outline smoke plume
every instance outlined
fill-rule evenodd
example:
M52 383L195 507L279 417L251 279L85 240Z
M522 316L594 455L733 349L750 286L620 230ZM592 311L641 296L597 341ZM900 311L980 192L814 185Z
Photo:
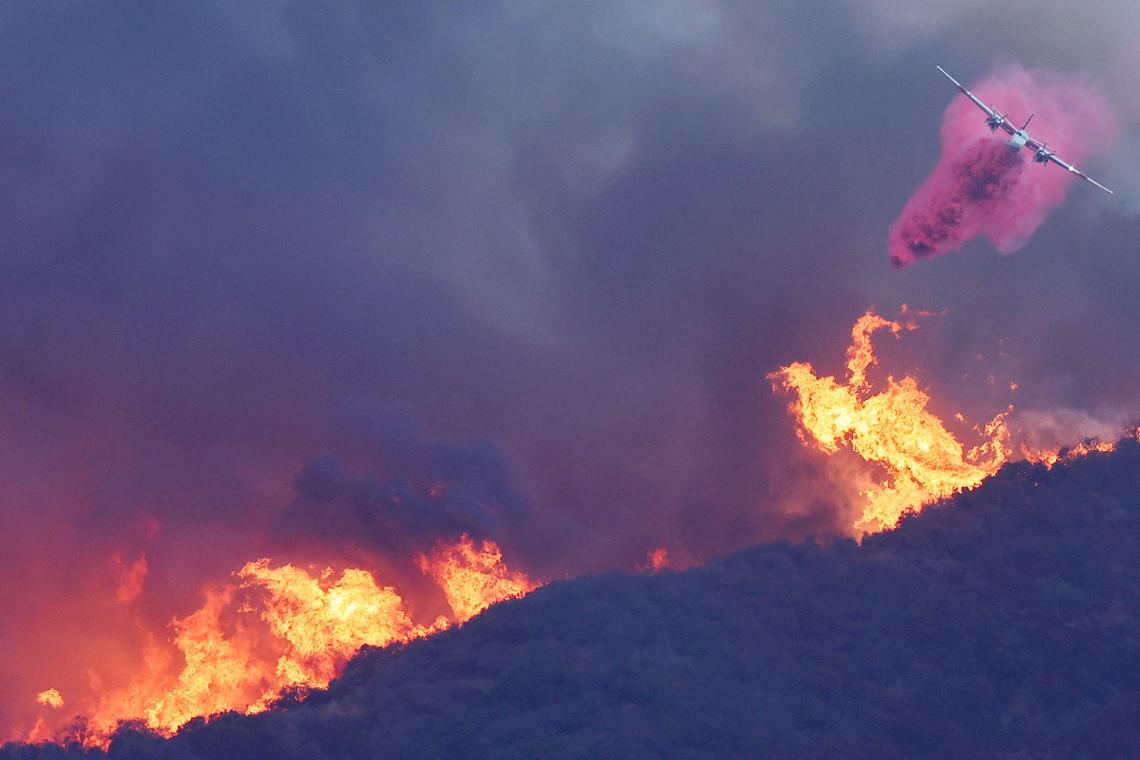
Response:
M938 164L905 206L890 231L888 248L892 267L902 268L918 260L950 252L979 235L988 238L1001 253L1012 253L1025 245L1053 208L1062 202L1072 178L1061 167L1053 165L1034 166L1029 150L1011 151L1004 132L989 133L982 112L964 97L956 97L944 113L941 133L942 153ZM1116 135L1115 119L1100 91L1078 77L1045 70L1028 70L1012 65L1000 68L971 89L983 101L1007 115L1011 122L1020 125L1032 114L1036 114L1029 134L1057 149L1060 157L1079 168L1085 159L1106 149Z

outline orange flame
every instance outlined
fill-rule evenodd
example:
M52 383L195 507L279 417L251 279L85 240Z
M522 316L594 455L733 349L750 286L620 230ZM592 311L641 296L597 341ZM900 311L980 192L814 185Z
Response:
M431 558L421 555L419 559L419 567L434 579L443 590L457 622L464 622L494 603L527 594L537 586L524 573L509 571L503 563L501 551L495 542L485 540L477 544L464 533L455 545L438 545L433 549Z
M349 657L364 644L377 646L406 641L429 634L441 626L424 627L414 624L404 608L404 601L394 588L378 586L370 572L347 568L335 582L331 582L332 570L327 567L318 579L288 564L274 570L267 559L247 564L238 574L244 587L261 586L270 593L262 617L274 636L285 644L286 651L278 658L275 669L278 683L289 686L325 687Z
M36 701L41 704L49 707L58 709L64 707L64 700L62 695L56 688L50 688L41 692L36 695Z
M670 560L666 547L656 547L647 554L647 561L649 572L657 573L667 569L670 565Z
M848 447L866 461L882 467L887 479L863 493L867 504L853 527L858 532L890 529L905 512L973 486L998 469L1008 457L1006 416L1012 408L997 415L979 431L984 441L968 451L927 407L929 396L910 375L898 380L888 376L885 389L872 395L867 370L877 363L871 339L875 332L886 328L897 337L904 330L917 330L916 318L925 313L908 311L905 305L898 321L887 320L868 310L854 325L847 354L847 383L840 383L833 377L818 377L810 363L795 362L769 375L774 391L796 394L788 409L797 422L797 435L803 443L831 454Z
M465 621L498 601L528 593L538 586L523 573L506 568L500 548L494 541L474 542L465 534L454 544L441 543L419 561L420 568L441 587L454 613L424 626L413 621L403 597L393 587L379 584L369 571L350 567L337 574L330 568L315 574L289 564L276 566L267 558L248 563L234 574L237 581L206 590L204 606L185 617L172 620L173 641L180 658L154 637L150 636L141 668L127 687L106 692L86 714L85 744L104 745L120 720L140 719L153 729L169 735L192 718L230 711L253 713L267 709L283 690L324 689L362 645L380 646L411 641ZM61 696L52 688L36 698L45 705ZM36 725L36 738L43 736L44 726Z
M173 684L159 690L156 696L129 694L132 702L143 696L144 707L135 717L142 717L153 729L173 730L197 715L208 715L234 708L245 709L260 691L262 669L254 658L253 638L243 625L228 635L221 620L234 597L234 588L207 591L205 606L184 618L177 618L171 623L175 632L174 643L183 655L184 665ZM164 666L168 659L152 643L146 661L152 670Z
M1051 469L1059 461L1071 461L1082 458L1093 453L1109 453L1115 451L1117 445L1112 442L1089 439L1071 446L1054 449L1043 449L1035 450L1023 444L1020 448L1022 456L1029 462L1033 464L1042 464Z

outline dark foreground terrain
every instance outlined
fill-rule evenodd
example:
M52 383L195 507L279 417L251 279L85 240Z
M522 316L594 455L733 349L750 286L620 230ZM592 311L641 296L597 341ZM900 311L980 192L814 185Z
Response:
M1012 464L977 490L905 520L897 531L854 543L760 546L688 572L653 576L607 575L552 584L522 600L495 607L465 627L399 649L364 651L331 687L305 701L251 717L231 715L192 724L170 741L124 726L110 746L111 758L240 758L509 757L938 757L1009 758L1140 757L1140 445L1126 441L1112 455L1098 455L1050 469ZM82 757L79 748L7 746L0 758Z

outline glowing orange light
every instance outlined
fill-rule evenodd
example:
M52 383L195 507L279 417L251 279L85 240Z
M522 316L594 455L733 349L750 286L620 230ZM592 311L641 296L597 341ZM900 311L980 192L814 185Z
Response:
M968 451L927 407L930 398L913 377L888 378L885 389L872 394L866 371L877 363L872 344L873 333L885 329L897 336L904 330L916 330L918 313L904 309L898 320L888 320L869 311L855 322L847 355L847 383L841 383L832 377L818 377L810 363L795 362L769 375L774 391L795 395L788 409L797 422L797 435L804 444L832 454L846 447L868 462L881 467L886 476L882 482L862 493L866 502L861 518L852 527L858 532L883 530L894 526L903 513L972 486L997 470L1006 461L1008 433L1004 420L1010 409L997 415L979 431L984 440Z
M140 719L153 729L169 735L192 718L230 711L253 713L266 710L282 691L325 688L360 647L408 642L464 621L498 601L526 594L538 585L523 573L507 569L499 546L492 541L475 542L464 534L455 544L439 543L428 556L419 557L419 567L440 585L454 613L425 625L414 622L401 595L392 587L379 584L370 571L354 568L313 573L289 564L274 565L268 558L248 563L234 574L237 581L206 590L203 607L172 622L174 653L154 636L148 640L143 665L126 688L104 692L87 714L87 744L103 745L121 720ZM45 729L41 722L34 730L39 737Z
M56 709L64 707L64 700L62 695L56 688L50 688L41 692L36 695L36 701L41 704Z
M503 564L502 553L497 544L486 540L476 544L465 533L457 543L451 545L439 544L432 550L430 558L422 555L419 559L420 568L433 578L444 591L457 622L464 622L494 603L524 595L538 586L522 572L512 572Z
M275 665L276 687L270 697L283 686L325 687L349 657L363 645L381 646L395 642L405 642L435 630L414 624L404 608L404 599L391 587L378 585L370 572L348 568L334 582L331 568L316 577L290 565L272 568L268 559L248 563L237 574L245 587L260 587L268 592L262 615L272 635L285 646Z
M663 547L656 547L647 554L647 560L649 571L656 573L668 568L670 564L667 548Z
M1048 468L1052 468L1058 461L1072 461L1089 455L1093 453L1109 453L1115 450L1116 445L1111 442L1094 439L1087 439L1072 446L1054 449L1033 449L1023 444L1020 448L1022 456L1031 463L1044 465Z

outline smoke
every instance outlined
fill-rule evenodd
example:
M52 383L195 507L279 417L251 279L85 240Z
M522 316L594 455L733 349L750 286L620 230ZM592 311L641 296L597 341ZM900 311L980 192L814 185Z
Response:
M1106 442L1111 441L1126 435L1134 423L1128 416L1122 413L1097 416L1081 410L1062 408L1020 410L1014 414L1018 438L1022 452L1056 450L1089 439Z
M294 479L295 498L275 519L273 537L295 542L316 543L323 547L357 547L406 557L427 550L436 539L467 533L504 542L524 526L526 515L522 499L513 492L509 483L509 472L498 451L488 443L464 447L434 444L422 446L420 452L405 454L403 461L408 469L397 479L387 480L353 474L337 459L324 459L309 464Z
M955 250L974 237L986 236L1001 253L1012 253L1025 245L1053 209L1061 204L1073 179L1056 165L1034 166L1029 151L1009 149L1004 132L988 133L981 111L963 97L955 97L943 116L941 158L932 173L909 200L890 231L888 247L891 264L896 268ZM1046 70L1026 70L1012 64L999 68L972 89L978 97L1020 124L1034 112L1032 135L1058 150L1060 157L1079 168L1085 159L1108 148L1118 131L1107 102L1095 87L1080 78Z

